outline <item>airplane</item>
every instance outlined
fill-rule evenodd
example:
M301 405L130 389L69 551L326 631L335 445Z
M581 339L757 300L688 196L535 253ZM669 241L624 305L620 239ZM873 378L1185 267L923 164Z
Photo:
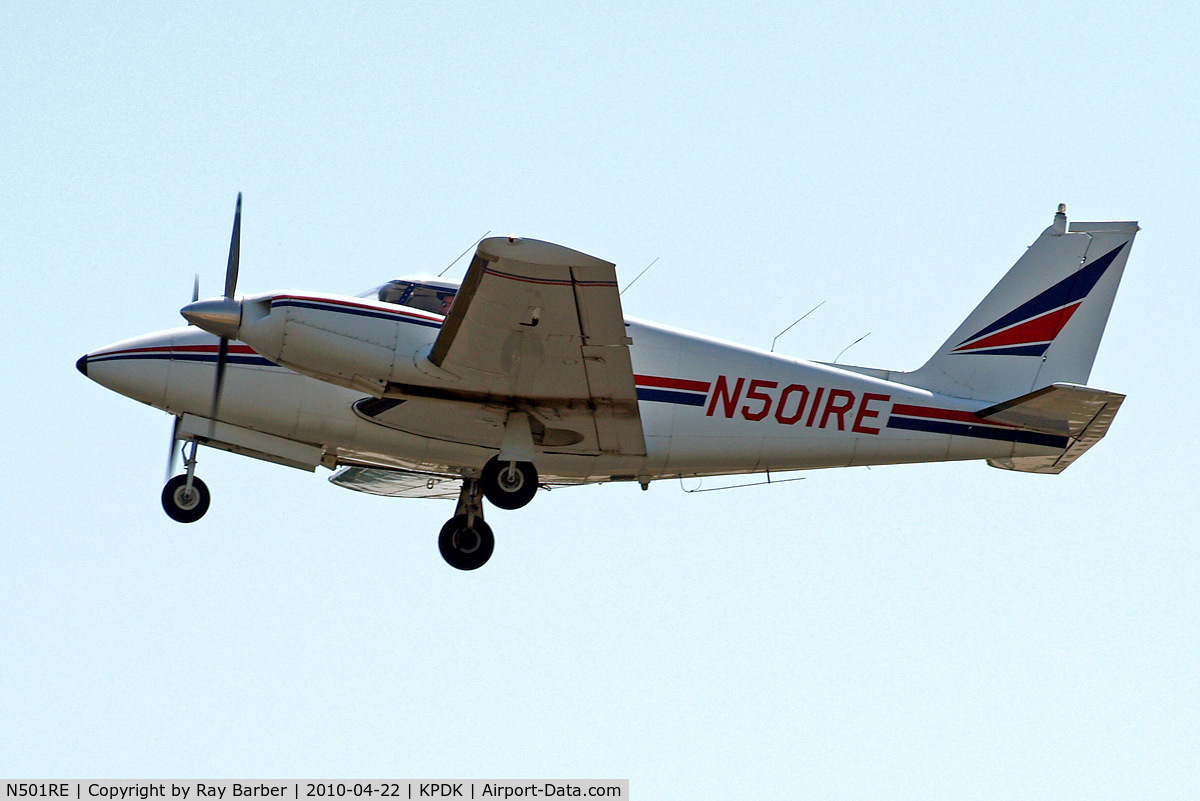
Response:
M222 297L189 302L180 312L190 326L147 334L91 351L76 362L81 373L109 389L174 415L168 477L182 451L185 471L168 479L160 497L167 515L183 524L199 520L210 506L210 491L196 474L197 448L202 445L310 471L327 467L336 486L383 496L455 500L456 509L437 537L441 556L454 568L473 571L487 562L495 548L483 501L505 511L524 507L543 488L602 482L638 482L644 490L655 480L953 460L984 460L993 467L1029 473L1059 474L1106 434L1125 396L1086 385L1138 225L1134 222L1073 222L1068 226L1064 207L1009 271L921 368L908 372L803 360L623 315L614 264L556 244L519 237L482 238L461 283L420 274L391 280L356 297L303 290L237 296L242 200L239 192Z

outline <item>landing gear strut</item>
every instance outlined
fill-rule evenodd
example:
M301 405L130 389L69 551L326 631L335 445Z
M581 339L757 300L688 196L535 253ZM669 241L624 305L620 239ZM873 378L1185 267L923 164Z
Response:
M438 538L439 549L443 557L451 566L461 570L474 570L486 563L492 554L494 547L494 536L489 526L484 522L480 484L477 479L465 478L463 483L455 515L442 528Z
M161 498L163 507L168 516L177 522L190 523L198 520L208 511L211 495L203 481L194 476L198 443L192 442L190 453L185 459L186 472L168 480L162 492Z

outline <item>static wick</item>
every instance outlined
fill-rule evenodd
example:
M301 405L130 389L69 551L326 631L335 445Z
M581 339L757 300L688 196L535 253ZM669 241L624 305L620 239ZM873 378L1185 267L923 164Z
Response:
M779 333L772 341L770 352L774 352L775 345L778 339L784 334L801 321L814 312L826 302L823 300Z
M657 257L645 268L623 289L619 291L619 296L623 295L625 291L626 291L652 267L662 257Z

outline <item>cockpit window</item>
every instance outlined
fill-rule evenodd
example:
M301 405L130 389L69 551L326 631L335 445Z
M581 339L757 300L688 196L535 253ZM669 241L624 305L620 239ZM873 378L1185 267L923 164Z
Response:
M456 293L454 288L430 285L405 280L393 280L363 295L365 297L374 297L383 302L410 307L444 316L448 311Z
M455 295L454 291L418 284L414 284L411 290L403 301L403 305L412 307L444 316L448 311Z

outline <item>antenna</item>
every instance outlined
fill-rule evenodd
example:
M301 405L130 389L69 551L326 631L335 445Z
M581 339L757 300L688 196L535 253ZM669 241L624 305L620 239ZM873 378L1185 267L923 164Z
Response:
M627 290L655 264L662 257L657 257L645 268L623 289L619 291L619 296L624 294L623 293Z
M730 490L758 486L771 485L806 480L807 477L796 477L784 479L772 479L770 470L766 470L766 480L762 481L706 488L703 487L703 477L697 477L700 483L694 488L690 489L683 485L684 479L681 475L679 478L681 489L690 494L694 493Z
M461 254L439 273L437 277L441 277L468 253L471 249L475 247L486 237L491 233L491 230L489 229Z
M857 339L844 348L843 349L834 360L833 364L837 364L838 361L844 353L852 347L860 342L870 335L871 332L867 332L867 333Z
M770 351L774 353L774 348L777 341L780 337L801 321L814 312L822 305L826 302L823 300L783 330L773 339Z

